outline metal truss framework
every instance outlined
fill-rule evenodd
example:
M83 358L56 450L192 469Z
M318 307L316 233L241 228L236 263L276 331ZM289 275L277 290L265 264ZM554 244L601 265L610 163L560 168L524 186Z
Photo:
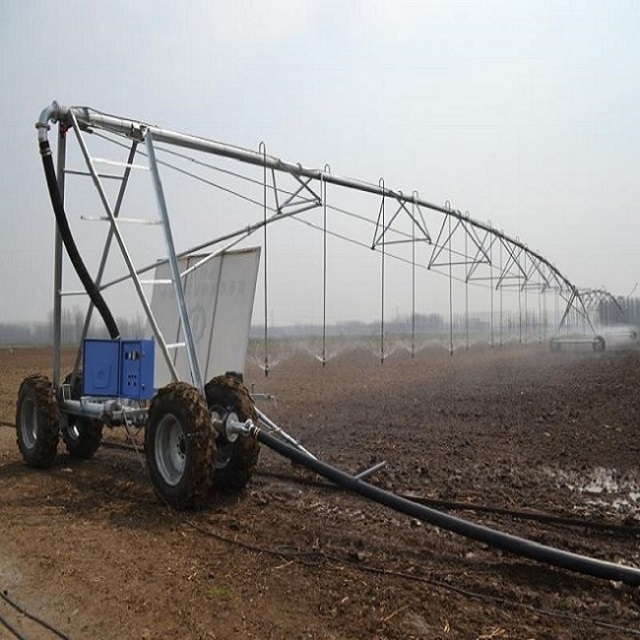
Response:
M609 305L620 317L624 315L624 310L618 299L609 292L603 289L582 289L580 293L584 303L585 307L588 311L594 311L599 309L605 305Z
M527 292L537 292L542 299L547 291L553 292L566 304L558 330L572 318L579 318L595 336L591 313L606 292L578 289L553 263L517 239L448 205L440 206L424 200L414 191L409 195L386 187L382 179L376 184L333 175L327 165L321 170L290 163L268 154L263 143L254 151L164 129L138 121L106 114L86 107L62 107L53 102L36 126L48 128L48 121L59 122L59 175L64 187L64 175L90 176L99 194L110 226L96 281L103 290L127 279L132 280L153 329L154 321L143 288L142 276L156 267L157 263L138 268L131 261L119 227L124 220L119 214L132 169L150 169L155 187L157 205L170 249L167 260L171 268L182 326L188 335L189 324L179 283L183 275L177 272L177 258L219 244L223 252L262 229L265 234L264 258L266 262L266 228L276 221L293 218L324 233L324 290L326 319L326 235L341 236L327 227L327 216L339 213L371 225L371 242L347 237L343 239L379 252L382 257L382 300L384 324L384 265L387 258L402 260L412 266L414 317L415 315L415 270L425 269L445 275L451 281L483 286L492 291L514 290L526 298ZM167 168L244 200L261 209L262 219L242 228L178 252L174 251L168 212L159 171L160 167ZM370 195L378 200L377 215L368 217L349 208L336 206L332 198L336 190ZM91 158L84 137L93 134L120 147L126 153L121 161ZM115 238L127 266L127 275L107 283L101 282L110 245ZM68 130L74 131L87 165L87 171L67 168L64 161L64 138ZM201 386L191 336L184 335L196 385ZM119 180L120 186L114 205L108 202L103 185L108 180ZM214 157L238 163L238 171L213 166ZM123 173L101 173L95 168L98 163L123 167ZM301 216L314 208L322 211L322 223L313 222ZM224 185L222 181L211 177L212 172L244 185L244 189ZM258 179L241 170L250 166L261 169L262 177ZM163 356L170 362L167 346L160 341ZM265 339L267 277L265 268ZM55 285L61 291L61 276L58 272ZM91 309L85 321L85 335L90 322ZM425 252L426 258L417 258L417 249ZM492 316L494 302L491 292ZM61 252L58 240L56 252Z

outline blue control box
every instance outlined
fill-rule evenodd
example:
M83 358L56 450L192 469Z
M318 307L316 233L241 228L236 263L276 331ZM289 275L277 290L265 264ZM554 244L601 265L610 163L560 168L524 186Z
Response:
M86 339L84 343L83 364L83 395L108 396L118 396L119 376L120 341Z
M117 397L140 400L151 399L154 393L154 341L150 339L136 340L102 340L88 339L84 341L83 356L83 395Z
M154 394L154 340L122 340L120 344L120 380L119 391L121 397L136 399L151 399Z

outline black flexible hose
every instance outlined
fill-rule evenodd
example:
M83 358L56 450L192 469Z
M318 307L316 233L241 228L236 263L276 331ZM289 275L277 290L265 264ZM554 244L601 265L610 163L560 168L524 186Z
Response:
M0 592L0 598L17 611L26 617L37 623L55 635L62 640L69 640L68 636L67 636L51 625L47 622L35 615L30 613L11 599L4 593ZM23 636L17 636L21 638Z
M308 468L338 485L392 509L420 520L526 558L591 576L604 579L623 582L633 586L640 586L640 569L616 564L561 550L509 534L488 528L416 503L374 486L350 475L317 459L311 457L258 428L254 427L252 433L262 443L291 460Z
M4 617L0 616L0 624L6 628L18 640L28 640L16 630Z
M39 143L48 189L57 223L58 229L70 259L88 295L104 321L110 336L114 340L120 338L120 332L113 316L101 293L92 279L81 257L72 235L65 212L56 177L49 142L46 140Z

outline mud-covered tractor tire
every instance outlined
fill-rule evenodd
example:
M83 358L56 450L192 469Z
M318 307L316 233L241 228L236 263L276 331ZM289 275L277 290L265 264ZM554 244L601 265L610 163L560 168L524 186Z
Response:
M228 493L240 492L250 480L257 464L259 453L259 443L254 437L240 435L231 443L223 433L216 436L216 445L214 486L215 492ZM235 413L239 421L250 419L256 422L257 418L254 403L249 392L242 382L240 376L233 374L225 374L211 379L205 386L205 393L209 409L214 413Z
M19 388L16 410L16 421L17 443L26 465L35 468L48 468L52 465L56 455L59 436L59 429L60 413L51 382L47 377L39 374L34 374L24 379Z
M100 446L102 439L103 424L101 420L80 416L68 415L66 419L66 426L63 422L62 429L62 436L68 453L73 457L79 459L89 459L93 456ZM77 375L71 390L71 398L75 400L80 399L82 392L82 371L78 371ZM64 383L69 384L73 375L70 373L65 379Z
M210 491L213 479L213 465L215 445L211 423L211 415L201 394L196 388L184 382L173 382L159 390L151 403L145 437L145 454L151 481L159 497L174 508L180 510L202 507Z

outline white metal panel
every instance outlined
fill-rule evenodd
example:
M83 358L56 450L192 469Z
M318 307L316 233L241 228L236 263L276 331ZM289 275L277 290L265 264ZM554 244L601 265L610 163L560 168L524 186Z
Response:
M229 371L244 372L248 345L250 325L260 258L260 247L243 250L226 252L207 261L183 277L184 295L195 343L197 358L205 382L214 376ZM169 344L184 342L178 311L172 285L157 283L153 288L151 306L165 341ZM180 379L190 382L189 369L184 347L170 350ZM161 356L156 359L155 386L159 388L171 381L170 371ZM179 264L181 273L199 263L206 255L196 255L180 259ZM155 280L167 280L170 276L168 264L156 267Z

